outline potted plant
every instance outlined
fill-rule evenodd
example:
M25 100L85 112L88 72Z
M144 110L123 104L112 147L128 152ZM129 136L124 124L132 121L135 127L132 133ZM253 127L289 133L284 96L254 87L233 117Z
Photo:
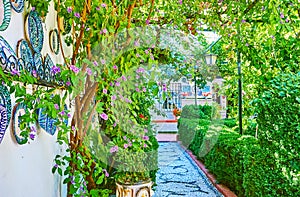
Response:
M117 139L109 143L110 150L112 163L115 170L116 184L116 193L117 197L123 197L148 196L152 196L152 188L153 183L151 179L151 171L156 170L157 166L155 156L157 156L157 152L151 148L152 144L150 138L154 136L149 137L148 130L140 125L134 127L134 132L127 132L129 133L122 132L122 137L114 138Z

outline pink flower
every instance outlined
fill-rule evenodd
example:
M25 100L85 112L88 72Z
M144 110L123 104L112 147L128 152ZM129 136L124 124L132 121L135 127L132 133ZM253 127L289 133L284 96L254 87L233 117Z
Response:
M59 112L60 115L64 116L65 115L65 111L63 111Z
M120 77L124 80L122 81L126 81L127 80L125 76Z
M92 63L96 66L98 66L98 62L96 61L95 61Z
M58 104L54 104L54 107L57 111L59 109L59 105Z
M16 69L12 69L11 74L14 75L18 75L20 78L20 74L18 70Z
M124 144L124 149L127 149L129 145L128 144Z
M101 65L102 63L104 65L106 62L103 58L101 61Z
M71 13L72 12L72 8L70 7L68 7L67 10L68 13Z
M75 17L80 18L80 14L77 12L75 12L74 15Z
M37 77L37 73L36 70L32 70L32 75L36 78Z
M101 7L106 8L107 5L104 3L103 4L102 2Z
M102 31L104 35L105 34L107 33L107 29L103 29Z
M71 84L70 80L69 82L68 80L66 83L66 86L70 86Z
M114 100L112 101L116 100L117 97L114 95L112 97L111 95L111 100Z
M140 92L139 88L136 88L136 91L139 92Z
M71 64L70 68L76 75L79 71L79 68L75 67L77 66L72 65Z
M116 86L120 86L120 82L116 82L115 84Z
M72 126L71 130L72 128L72 131L76 131L76 130L75 126Z
M143 136L143 140L147 140L145 141L149 140L149 136Z
M113 125L113 127L116 127L117 123L115 122Z
M86 71L89 76L92 75L92 70L89 68L87 68Z
M147 91L145 87L143 87L143 92L146 92Z
M149 26L150 22L147 18L146 23L147 26L148 24Z
M34 133L30 133L29 136L31 140L34 140L35 136L35 134Z
M147 133L149 131L146 129L144 129L144 132Z
M109 177L109 174L106 169L101 170L104 172L106 177Z
M104 113L103 113L99 115L101 116L100 117L105 120L108 120L108 115Z
M100 8L101 7L96 7L96 11L97 9L99 12Z
M114 146L110 148L110 153L113 153L118 151L118 146Z
M32 7L31 10L34 11L35 9L35 7Z
M146 148L147 146L147 144L144 144L143 147Z
M107 89L103 89L103 93L106 94L107 94Z
M117 70L118 68L115 64L113 67L114 70Z
M179 4L182 5L182 0L179 0Z
M282 13L280 13L280 18L284 18L284 14Z

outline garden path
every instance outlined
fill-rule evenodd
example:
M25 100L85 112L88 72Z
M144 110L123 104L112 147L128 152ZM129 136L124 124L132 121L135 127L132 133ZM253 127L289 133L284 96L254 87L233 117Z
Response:
M222 197L223 195L216 189L205 175L200 169L194 161L177 142L160 142L158 159L159 169L156 180L157 184L155 188L155 193L153 197Z

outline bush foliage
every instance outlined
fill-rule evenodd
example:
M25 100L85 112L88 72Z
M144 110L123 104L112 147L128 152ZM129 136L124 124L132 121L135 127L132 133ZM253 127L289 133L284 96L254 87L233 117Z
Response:
M180 120L179 133L179 138L185 146L189 148L199 159L203 160L206 166L212 173L216 175L218 181L226 185L240 197L249 196L267 196L271 197L278 196L300 196L300 159L299 154L300 148L299 141L300 93L300 75L291 75L283 74L272 80L268 85L272 88L263 92L260 98L255 101L257 108L258 115L257 122L259 130L255 133L256 127L256 122L244 133L251 133L251 136L247 135L242 136L233 130L236 126L236 120L232 119L224 120L225 127L220 128L220 124L215 124L208 119L209 115L207 111L205 112L202 107L187 106L183 109L191 109L192 111L183 112L186 116ZM204 119L198 114L205 114Z

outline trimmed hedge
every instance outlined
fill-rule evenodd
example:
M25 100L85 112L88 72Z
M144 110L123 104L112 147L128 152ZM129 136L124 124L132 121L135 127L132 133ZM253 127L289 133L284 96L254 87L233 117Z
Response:
M282 74L267 84L268 90L264 91L260 98L256 100L258 116L257 121L253 121L245 132L252 136L240 136L238 132L231 130L237 127L236 120L224 120L224 125L232 128L214 129L219 126L218 124L212 125L211 120L207 114L209 110L204 113L201 107L189 106L180 121L179 130L179 138L183 143L187 147L199 158L204 161L207 168L216 175L218 181L226 185L240 197L256 196L267 197L289 197L300 196L300 123L300 75ZM259 125L258 135L258 139L255 138L257 124Z

